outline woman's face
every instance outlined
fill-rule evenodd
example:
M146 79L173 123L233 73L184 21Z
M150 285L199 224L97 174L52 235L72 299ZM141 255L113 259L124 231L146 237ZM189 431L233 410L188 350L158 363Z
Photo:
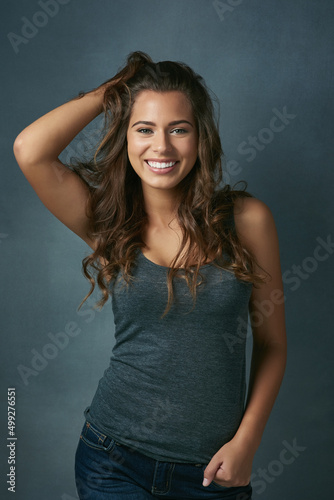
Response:
M198 136L191 105L185 95L179 91L171 91L159 93L151 90L146 90L139 93L133 106L127 134L129 161L141 180L144 194L153 189L166 190L173 190L186 176L192 169L196 161L198 153Z

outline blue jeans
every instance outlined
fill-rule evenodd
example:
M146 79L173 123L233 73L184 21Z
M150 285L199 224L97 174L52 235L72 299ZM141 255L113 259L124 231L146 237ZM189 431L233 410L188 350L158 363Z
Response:
M75 477L77 490L80 500L109 500L113 499L136 500L161 499L176 500L198 499L213 500L251 500L252 489L251 485L239 487L224 487L212 481L206 488L202 484L204 470L208 464L176 463L156 460L122 444L111 438L86 421L82 430L75 457Z

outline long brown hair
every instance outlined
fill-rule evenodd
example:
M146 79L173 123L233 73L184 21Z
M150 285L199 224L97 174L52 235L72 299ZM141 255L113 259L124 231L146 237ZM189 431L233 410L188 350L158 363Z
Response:
M184 275L195 303L201 264L211 257L214 265L233 271L238 279L252 284L263 282L265 277L254 272L255 259L241 244L231 223L234 203L238 197L253 197L244 189L234 190L228 184L221 188L222 176L222 159L223 153L212 99L203 78L184 63L168 61L156 63L145 53L138 51L129 54L126 64L114 77L104 83L104 121L103 138L90 161L75 161L69 165L88 185L90 194L88 213L90 224L90 237L96 241L96 250L83 260L83 271L92 286L84 301L91 295L97 283L102 292L102 297L98 304L102 308L112 291L110 284L120 274L128 286L132 281L131 271L138 250L145 246L142 235L148 220L145 210L141 181L130 164L127 153L127 131L133 105L138 94L144 90L163 92L177 90L183 92L191 104L198 133L198 156L194 167L178 186L179 200L177 219L183 235L179 251L167 272L168 301L163 317L169 310L173 301L173 279L178 273L178 262L188 242L188 249L182 257ZM195 254L197 265L191 265ZM81 92L75 99L80 99L85 93Z

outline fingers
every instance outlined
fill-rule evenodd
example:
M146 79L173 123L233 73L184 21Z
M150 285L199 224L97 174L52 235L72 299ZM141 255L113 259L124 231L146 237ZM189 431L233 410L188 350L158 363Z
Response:
M204 477L202 482L203 486L208 486L212 481L215 477L219 468L222 472L223 467L222 466L222 462L218 460L212 459L211 461L206 468L204 472Z

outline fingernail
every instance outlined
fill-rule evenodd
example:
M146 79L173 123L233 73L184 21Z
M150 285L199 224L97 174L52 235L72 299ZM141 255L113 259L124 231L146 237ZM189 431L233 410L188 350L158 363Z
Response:
M203 486L208 486L210 483L209 479L205 478L203 480Z

